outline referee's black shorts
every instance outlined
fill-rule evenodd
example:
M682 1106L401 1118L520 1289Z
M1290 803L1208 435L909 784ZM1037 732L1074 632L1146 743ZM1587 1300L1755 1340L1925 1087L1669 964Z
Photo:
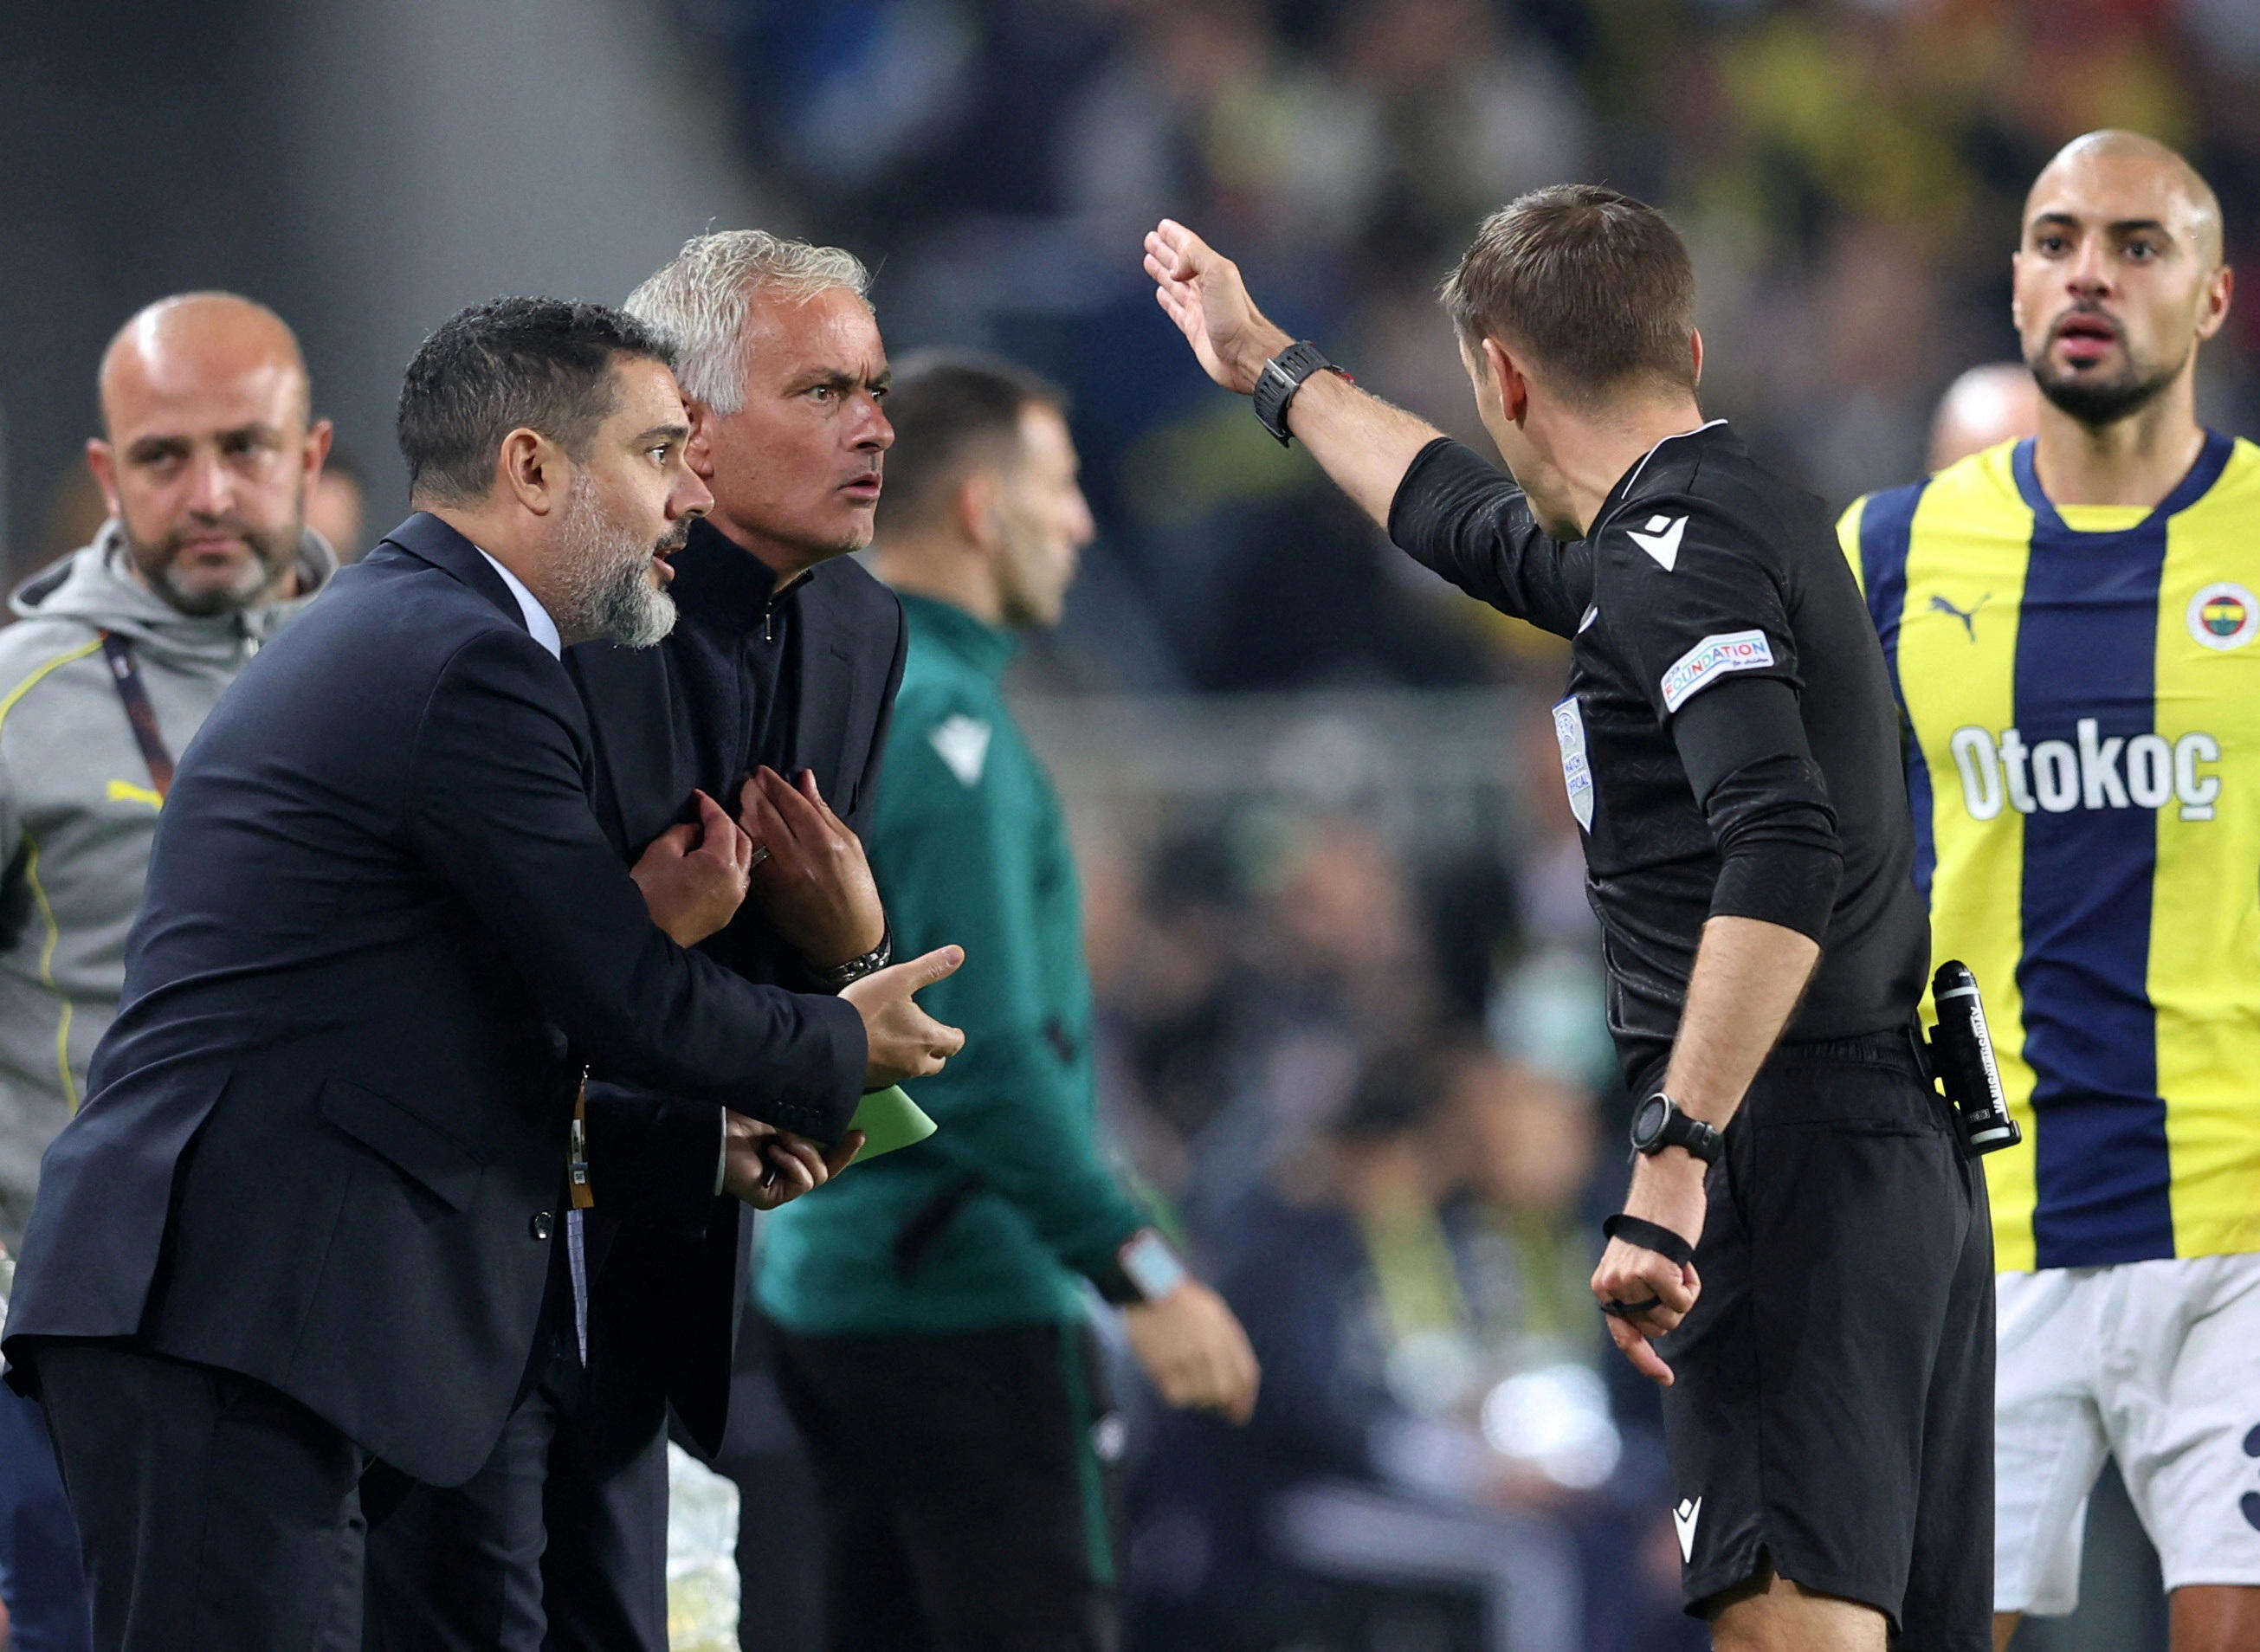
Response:
M1922 1077L1905 1033L1783 1046L1766 1063L1726 1134L1725 1153L1709 1174L1707 1222L1695 1256L1702 1293L1685 1322L1656 1345L1677 1378L1663 1400L1686 1602L1696 1614L1766 1567L1807 1589L1879 1607L1910 1646L1928 1652L1990 1652L1993 1503L1993 1288L1991 1229L1982 1168L1964 1155L1948 1105Z

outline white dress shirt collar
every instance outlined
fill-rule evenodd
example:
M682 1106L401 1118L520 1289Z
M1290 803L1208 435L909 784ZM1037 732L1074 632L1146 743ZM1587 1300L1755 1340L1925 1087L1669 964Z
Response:
M519 604L530 634L554 656L561 660L561 637L557 625L529 588L509 569L482 548L475 547L482 556L505 583Z

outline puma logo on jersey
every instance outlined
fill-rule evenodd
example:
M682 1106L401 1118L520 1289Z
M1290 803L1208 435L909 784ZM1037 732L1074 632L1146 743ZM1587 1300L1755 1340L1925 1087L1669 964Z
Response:
M1671 519L1660 514L1650 517L1644 529L1627 529L1628 536L1667 572L1673 571L1688 518L1685 515Z
M943 720L932 732L928 739L934 750L957 779L968 788L978 785L983 774L993 729L988 722L960 712Z
M1952 616L1963 623L1969 639L1974 643L1974 618L1990 599L1991 592L1983 595L1969 611L1961 610L1942 596L1933 594L1929 599L1929 606L1932 611L1942 612Z
M2171 744L2156 733L2104 738L2097 719L2085 717L2076 723L2076 740L2045 740L2028 746L2014 726L1994 733L1973 725L1956 730L1949 740L1971 819L1985 822L1999 816L2006 805L2022 814L2122 808L2159 809L2173 801L2185 822L2214 820L2222 778L2202 766L2218 763L2222 751L2216 737L2199 730L2185 733Z
M1672 1518L1684 1564L1691 1564L1696 1528L1699 1517L1702 1498L1684 1499L1672 1510Z

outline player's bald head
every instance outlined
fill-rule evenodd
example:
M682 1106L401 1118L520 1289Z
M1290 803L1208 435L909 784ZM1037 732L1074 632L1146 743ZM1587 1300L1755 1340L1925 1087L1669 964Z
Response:
M234 294L210 291L172 296L152 303L126 321L105 348L97 382L105 429L112 440L161 408L187 408L223 390L240 391L262 386L286 394L272 397L302 431L310 417L310 389L302 353L293 331L270 308Z
M2218 197L2201 175L2178 151L2148 136L2129 131L2107 129L2085 133L2065 145L2042 171L2028 194L2023 217L2028 226L2040 215L2060 210L2071 198L2147 204L2138 215L2156 219L2171 234L2188 242L2206 268L2218 267L2223 261L2222 218Z

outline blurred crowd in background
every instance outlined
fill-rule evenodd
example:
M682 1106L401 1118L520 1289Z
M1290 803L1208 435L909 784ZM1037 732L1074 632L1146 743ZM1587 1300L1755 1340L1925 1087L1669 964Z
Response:
M1513 642L1372 551L1372 535L1298 454L1283 451L1200 375L1155 314L1134 250L1159 217L1184 220L1241 265L1283 326L1318 340L1368 386L1468 435L1479 434L1435 288L1484 214L1522 190L1569 178L1604 181L1664 208L1695 254L1707 411L1732 418L1757 451L1835 504L1919 473L1930 406L1961 368L2011 353L2007 263L2023 192L2048 155L2080 131L2126 125L2184 148L2224 198L2232 262L2251 247L2260 183L2260 12L2244 0L677 0L687 23L727 50L751 154L816 235L856 247L880 272L875 293L892 346L940 340L999 346L1069 386L1104 537L1056 665L1075 687L1158 690L1486 682L1514 669ZM2234 428L2251 423L2260 310L2244 305L2209 363L2207 411Z
M669 0L662 13L724 87L770 227L850 247L867 261L890 349L946 343L997 349L1066 385L1099 533L1062 628L1023 655L1017 683L1076 826L1104 1039L1101 1098L1116 1142L1249 1326L1266 1377L1253 1427L1140 1417L1128 1439L1132 1645L1149 1648L1482 1644L1486 1598L1559 1599L1595 1649L1701 1645L1680 1615L1653 1398L1607 1350L1584 1283L1618 1185L1624 1111L1603 1028L1597 942L1544 707L1559 685L1558 646L1463 599L1389 548L1311 464L1199 375L1138 268L1140 235L1164 215L1186 221L1240 263L1280 323L1454 433L1480 438L1436 285L1483 215L1523 189L1570 178L1607 182L1663 206L1696 255L1707 409L1831 504L1919 475L1936 396L1963 368L2012 354L2007 269L2023 191L2048 154L2082 130L2126 125L2181 147L2221 192L2233 264L2260 239L2260 8L2241 0ZM2244 433L2260 412L2260 305L2242 304L2207 355L2200 399L2209 423ZM86 542L101 502L76 476L57 485L43 541L11 547L18 572ZM323 528L350 557L388 524L365 520L351 457ZM1397 1591L1359 1591L1399 1538Z

